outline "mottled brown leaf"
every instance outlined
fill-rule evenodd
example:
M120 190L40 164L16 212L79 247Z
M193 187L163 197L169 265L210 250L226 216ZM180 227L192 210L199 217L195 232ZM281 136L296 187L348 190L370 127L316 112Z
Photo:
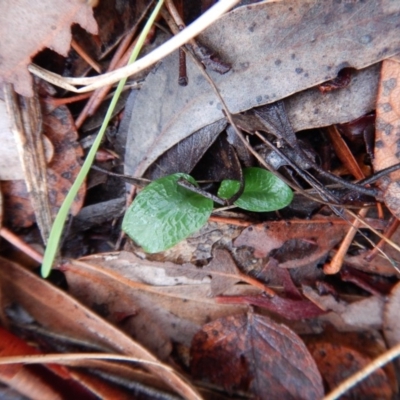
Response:
M350 347L337 343L321 342L311 345L308 347L318 366L318 368L327 384L330 391L334 389L344 380L359 371L372 361L371 358ZM376 400L374 399L388 400L392 399L393 393L388 377L383 369L379 369L372 374L368 376L355 387L347 392L343 399Z
M327 257L329 251L337 244L338 244L348 229L346 222L340 219L317 217L312 220L306 221L299 220L285 221L272 221L246 228L234 242L235 247L244 246L249 246L255 248L254 257L264 257L269 256L278 261L280 267L287 268L294 268L309 265L316 265ZM328 230L330 235L325 235Z
M376 116L375 155L373 162L374 169L377 171L384 169L400 162L400 63L390 60L386 60L382 63L381 78L377 99ZM379 180L379 185L383 192L383 197L386 205L393 214L400 219L400 171L396 171Z
M323 389L322 380L315 363L301 339L287 327L276 323L266 317L253 314L222 318L206 325L196 335L193 341L191 352L192 358L191 368L194 376L224 386L228 391L239 390L251 391L256 398L261 399L271 398L276 399L320 399L323 395Z

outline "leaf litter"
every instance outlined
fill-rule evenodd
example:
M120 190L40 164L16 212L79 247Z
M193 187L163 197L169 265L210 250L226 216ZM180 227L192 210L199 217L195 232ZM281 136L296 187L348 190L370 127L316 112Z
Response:
M27 341L44 344L45 351L98 350L142 357L157 362L155 356L172 367L166 370L151 366L144 367L95 363L93 367L108 377L79 374L70 366L66 370L82 387L105 398L131 398L121 389L114 388L107 378L129 376L130 381L170 396L173 390L188 398L216 398L242 394L262 399L267 395L282 398L322 398L326 390L333 390L343 378L363 367L386 348L378 331L382 330L390 347L397 343L396 309L398 253L387 244L381 247L383 254L371 257L371 245L364 239L377 240L366 228L356 235L345 258L342 273L328 278L320 267L334 256L335 250L348 230L350 224L327 207L309 203L306 196L313 190L308 188L302 195L295 193L295 202L274 215L217 211L201 230L165 252L150 256L133 242L125 245L127 252L98 254L77 261L71 260L58 268L66 279L66 291L62 291L32 275L14 262L3 260L0 272L2 326L15 331ZM396 62L385 59L399 51L397 25L398 5L382 1L373 5L356 2L336 6L315 2L301 4L285 2L240 7L224 16L197 39L232 68L222 75L210 72L230 110L238 125L247 123L252 108L267 105L281 99L294 132L305 131L291 138L293 147L311 148L309 154L339 176L342 160L333 155L324 127L353 121L377 109L375 152L368 153L365 146L348 140L349 151L360 157L373 156L372 165L375 172L399 162L396 147L395 131L396 117L391 114L396 105ZM198 70L187 56L188 84L185 88L177 85L177 54L165 59L149 74L124 117L130 122L124 172L138 176L145 174L153 179L177 172L219 176L219 172L232 172L227 149L234 148L243 166L256 166L253 156L234 140L216 97ZM398 391L397 377L393 367L379 371L350 393L355 398L393 398ZM397 216L397 173L393 172L378 181L387 209ZM338 198L351 205L368 203L369 199L326 182L316 171L315 176ZM366 220L370 226L383 233L388 222L371 209ZM301 187L307 187L285 162L279 161L278 172ZM278 143L263 126L264 136L295 161L299 154L286 148L288 143ZM60 122L71 121L70 116L57 112L49 124L57 131ZM88 235L103 242L115 240L102 238L92 222ZM360 136L373 127L373 118L366 118ZM259 140L250 135L247 142L261 153ZM336 77L344 69L347 79L320 84ZM394 243L398 242L398 229L391 233L387 230ZM26 95L31 90L29 84L21 89ZM63 190L56 188L53 194L61 197ZM22 57L28 61L33 53L29 51ZM300 167L309 175L307 162ZM220 158L224 162L212 164L214 158ZM326 142L329 156L323 157ZM23 383L18 383L14 389L21 390ZM83 66L74 64L75 71Z

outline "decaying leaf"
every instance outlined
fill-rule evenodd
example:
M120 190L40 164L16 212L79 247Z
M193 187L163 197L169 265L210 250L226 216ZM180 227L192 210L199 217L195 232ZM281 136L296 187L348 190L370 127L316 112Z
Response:
M400 162L400 81L400 63L390 60L386 60L382 63L381 80L378 93L376 112L376 125L375 148L373 164L376 171L384 169ZM400 171L396 171L379 180L379 185L383 192L383 197L386 205L393 214L400 219Z
M97 34L97 24L93 17L92 10L88 3L80 0L45 0L38 2L34 2L27 0L19 0L15 1L2 1L0 5L0 35L3 39L0 44L0 57L2 61L0 65L0 82L5 81L14 84L16 92L29 97L33 94L31 85L32 79L27 67L34 55L43 48L48 47L62 55L66 56L70 47L71 37L71 31L70 27L73 23L77 23L93 34Z
M191 369L194 376L222 386L229 391L238 390L251 391L256 398L303 399L318 399L323 397L323 386L321 377L313 359L301 339L287 327L276 323L267 317L254 314L239 316L232 316L214 321L206 325L198 332L193 340L191 351L192 358Z
M330 391L334 389L346 378L362 369L376 357L386 350L382 340L377 333L356 333L352 332L340 333L333 331L329 332L325 332L319 336L305 337L307 347L315 360L319 370ZM379 369L346 393L346 398L361 399L392 399L393 393L396 388L396 384L394 379L394 386L392 389L393 367L387 370Z
M376 3L349 2L337 4L314 1L300 3L296 0L254 5L239 8L226 15L200 36L200 40L217 53L221 59L232 66L231 71L223 75L209 72L215 82L230 111L236 113L278 100L333 78L343 67L365 68L399 51L397 24L398 5L386 0ZM168 149L197 130L224 117L219 100L196 66L188 58L188 69L189 85L180 88L176 83L176 72L178 68L178 56L176 52L165 59L147 79L135 101L133 114L137 117L132 119L126 157L126 173L139 175L143 174L153 161ZM340 116L329 108L331 114L338 118L336 123L349 121L361 115L354 115L347 120L340 120ZM355 104L345 110L347 116ZM146 130L146 140L140 135ZM357 101L366 103L364 96ZM333 97L339 90L330 93Z
M227 250L221 249L215 249L213 252L213 258L209 264L201 268L197 268L191 264L183 264L181 268L166 268L167 275L172 276L178 276L192 278L203 279L207 277L211 277L211 290L210 295L214 297L220 294L241 280L238 269L232 257Z
M316 265L327 257L329 251L342 239L348 228L346 222L340 219L327 218L323 217L317 217L308 221L297 220L287 221L272 221L246 228L234 242L234 247L247 246L254 247L254 256L259 258L268 256L277 260L280 267L287 268L294 268L309 265ZM328 229L330 234L326 235Z

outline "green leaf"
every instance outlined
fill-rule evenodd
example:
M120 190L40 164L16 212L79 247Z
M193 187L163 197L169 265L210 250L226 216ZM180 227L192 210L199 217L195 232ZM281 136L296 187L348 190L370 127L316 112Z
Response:
M178 179L183 178L197 185L196 181L189 174L177 173L157 180L153 182L140 192L126 213L122 225L122 229L139 245L148 253L155 253L168 249L199 229L206 223L213 209L213 204L211 200L182 187L177 184Z
M293 194L291 188L269 171L259 168L245 168L243 171L245 188L242 195L234 204L243 209L258 212L263 212L279 210L290 204L293 198ZM220 188L218 192L218 196L225 199L232 197L239 190L240 182L233 180L224 180L221 184Z

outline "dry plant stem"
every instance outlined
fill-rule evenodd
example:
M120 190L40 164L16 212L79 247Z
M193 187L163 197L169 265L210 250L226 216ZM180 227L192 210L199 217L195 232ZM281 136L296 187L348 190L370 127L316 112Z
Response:
M363 380L374 372L378 369L382 367L396 358L400 355L400 343L381 355L374 360L361 370L350 377L344 381L333 391L323 398L323 400L333 400L337 399L357 384Z
M355 160L353 155L348 147L346 142L343 139L335 126L327 127L327 132L329 137L331 141L336 154L338 157L347 168L350 173L358 180L366 178L358 164Z
M86 93L64 98L57 98L49 97L44 99L45 102L50 105L54 109L62 105L70 104L76 102L90 98L92 94L92 92L88 92L90 93Z
M35 250L12 232L3 226L0 230L0 236L4 239L8 241L10 243L15 247L30 257L34 260L41 264L43 260L43 255Z
M249 284L250 285L262 290L265 293L271 298L275 296L276 295L275 291L270 288L257 280L246 275L241 273L239 273L239 278L240 276L241 280Z
M386 238L390 238L396 231L400 224L400 221L395 217L391 217L388 224L388 228L385 230L384 235ZM365 260L369 262L374 258L375 258L378 253L386 242L382 239L375 246L368 254L365 258Z
M131 184L130 187L129 191L126 196L125 205L125 209L128 209L136 195L137 191L137 189L136 185ZM122 242L126 236L126 233L121 229L119 236L115 244L114 248L115 250L119 250L122 246Z
M94 69L97 73L101 74L101 68L99 64L93 60L79 44L73 39L71 41L71 46L86 63Z
M37 223L39 227L43 241L47 243L52 224L52 219L49 202L47 183L47 164L43 145L42 126L42 115L39 100L36 94L31 98L26 98L17 94L14 90L12 85L5 83L3 88L5 101L8 114L11 120L11 129L15 138L24 174L25 180L31 203L35 213Z
M0 357L0 365L21 364L42 364L55 363L65 365L74 365L83 366L79 361L92 360L108 360L132 362L155 366L159 368L176 374L176 371L171 367L160 362L146 360L139 358L126 356L118 354L92 353L84 353L86 354L79 353L57 354L35 355L28 355L4 357ZM202 399L196 396L195 398Z
M368 208L364 208L359 211L358 215L359 219L354 220L351 227L349 229L338 250L335 254L330 263L326 263L323 268L324 274L335 274L339 272L342 266L344 259L353 240L355 235L362 224L361 219L365 218L368 212Z
M149 54L132 64L107 74L98 77L86 78L65 78L59 75L50 72L31 63L28 68L31 73L55 85L77 93L81 93L93 90L102 87L106 85L113 84L126 77L133 75L154 64L180 47L199 34L216 21L226 12L237 4L240 0L225 0L217 3L190 25L178 34ZM88 85L77 90L73 85Z
M221 223L228 224L232 225L239 226L247 227L253 225L251 222L247 221L245 221L233 218L224 217L215 215L211 215L208 220L208 221Z
M353 217L361 222L361 224L362 224L369 229L375 234L388 244L393 248L399 252L400 252L400 246L395 243L391 240L386 237L378 231L375 229L368 223L364 220L360 218L355 214L349 210L344 210Z

